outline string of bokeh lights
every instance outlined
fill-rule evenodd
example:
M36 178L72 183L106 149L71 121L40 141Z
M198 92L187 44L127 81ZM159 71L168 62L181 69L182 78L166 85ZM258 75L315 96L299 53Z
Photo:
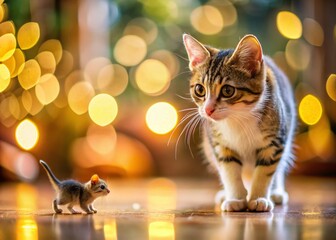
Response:
M4 1L0 0L0 91L1 95L0 110L0 122L7 127L16 126L15 134L17 143L20 147L26 150L32 149L39 141L39 128L32 118L48 106L53 105L57 108L69 107L77 116L87 114L92 122L97 125L103 127L110 126L112 136L117 137L112 123L119 116L119 108L118 97L124 93L129 84L142 93L150 97L160 96L167 91L173 78L180 73L180 61L173 52L163 49L153 51L149 50L151 44L157 40L159 32L157 23L147 18L143 17L130 20L124 29L123 34L116 42L113 48L113 56L117 63L112 63L110 59L103 57L92 58L82 69L73 69L74 63L73 57L69 51L63 49L61 42L56 39L49 39L36 46L40 39L40 28L37 22L29 22L19 27L17 33L13 22L7 19L7 6ZM295 13L287 11L279 11L276 16L276 26L281 35L288 40L284 51L275 53L273 57L278 64L288 70L287 74L292 79L296 79L298 73L306 70L311 60L311 47L321 47L324 42L324 31L320 24L315 20L311 18L300 19ZM215 35L224 31L228 34L232 34L238 26L238 15L235 5L226 1L211 1L206 4L194 7L189 16L190 25L200 34L207 35ZM301 119L309 128L306 139L321 138L320 144L313 145L317 154L322 152L334 141L329 121L324 112L324 108L320 97L309 91L300 83L295 90L298 101L299 115ZM178 119L176 108L173 103L163 102L153 102L147 109L144 117L147 126L154 134L168 134L176 126ZM326 91L331 100L336 101L336 74L331 74L326 82ZM98 153L111 152L98 146L97 142L102 142L93 137L100 134L92 134L93 129L100 131L93 127L87 133L87 143ZM38 49L34 58L26 59L26 52L32 53L33 49ZM152 6L148 3L146 7Z

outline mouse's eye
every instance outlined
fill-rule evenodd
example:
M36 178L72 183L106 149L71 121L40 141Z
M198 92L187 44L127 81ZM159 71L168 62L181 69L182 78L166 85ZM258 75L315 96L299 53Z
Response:
M105 188L105 186L103 185L100 187L103 191Z

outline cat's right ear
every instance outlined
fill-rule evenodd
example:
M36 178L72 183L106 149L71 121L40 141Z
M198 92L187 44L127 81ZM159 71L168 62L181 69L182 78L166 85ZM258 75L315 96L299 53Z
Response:
M189 66L190 70L192 70L197 67L203 65L210 56L209 52L201 43L191 36L187 34L184 34L183 37L184 46L185 46L188 55L189 61Z

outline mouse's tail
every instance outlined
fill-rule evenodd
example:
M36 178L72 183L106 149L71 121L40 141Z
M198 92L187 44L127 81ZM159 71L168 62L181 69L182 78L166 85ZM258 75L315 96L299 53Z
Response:
M59 188L60 183L61 183L52 172L49 166L42 160L40 160L40 163L43 167L47 173L47 174L52 185L57 191Z

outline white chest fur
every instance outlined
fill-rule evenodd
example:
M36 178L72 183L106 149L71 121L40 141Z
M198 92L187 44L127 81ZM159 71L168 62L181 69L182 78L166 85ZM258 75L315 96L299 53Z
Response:
M263 139L262 134L258 126L258 123L256 118L249 116L245 117L240 119L234 119L228 118L222 121L215 123L215 126L220 133L221 139L224 145L228 147L238 153L244 163L255 163L255 149L263 145Z

